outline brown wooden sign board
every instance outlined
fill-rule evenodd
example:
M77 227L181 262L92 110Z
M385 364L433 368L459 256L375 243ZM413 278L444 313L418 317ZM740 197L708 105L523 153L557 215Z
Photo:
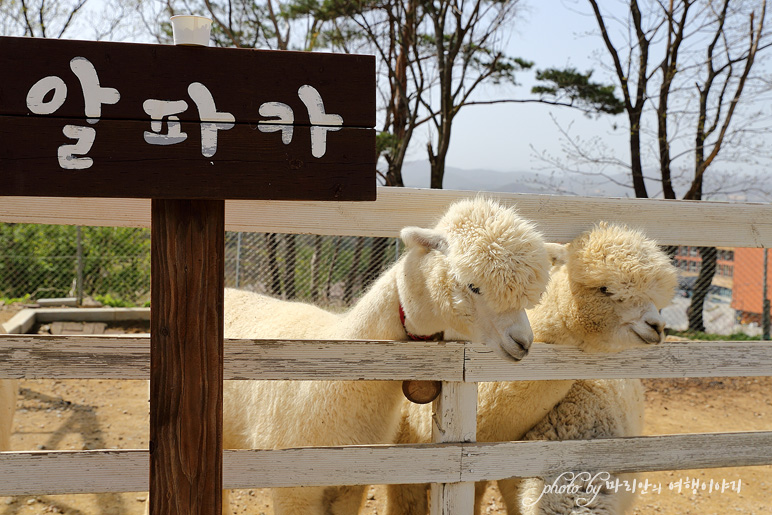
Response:
M373 56L55 40L0 37L0 162L1 195L215 199L332 200L375 200L375 65Z

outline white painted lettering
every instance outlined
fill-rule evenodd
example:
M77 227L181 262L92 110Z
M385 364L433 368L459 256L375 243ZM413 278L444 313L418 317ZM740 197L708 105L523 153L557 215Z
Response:
M189 85L188 90L189 95L197 105L201 122L201 140L202 154L206 157L212 157L216 153L217 147L217 130L230 130L235 125L235 118L231 113L223 112L217 112L212 94L202 83L194 82Z
M265 133L281 131L282 144L288 145L292 140L293 133L294 113L291 107L286 104L278 102L268 102L262 104L259 109L259 115L266 117L273 117L277 119L265 122L261 122L257 125L260 131Z
M85 58L81 57L75 57L70 62L71 69L78 78L81 84L83 91L85 106L85 114L90 124L95 124L101 116L101 108L102 104L116 104L120 99L120 94L116 88L101 87L97 73L93 64Z
M78 170L90 168L93 164L93 160L88 157L75 157L79 155L83 156L89 152L95 140L96 132L95 128L70 125L66 125L63 129L63 134L68 138L78 140L75 144L62 145L58 149L58 161L61 168L73 170Z
M298 95L308 110L309 120L311 124L311 141L312 155L317 158L321 158L326 152L326 146L327 132L336 131L340 129L343 124L343 119L340 115L334 114L326 114L324 104L320 94L316 89L309 85L302 85L298 91Z
M156 145L170 145L183 142L187 139L187 134L182 132L179 118L175 115L187 111L188 105L184 100L172 101L168 101L152 99L148 99L143 102L143 109L151 118L151 130L154 132L144 131L144 140L149 144ZM168 133L162 134L163 121L168 116Z
M66 98L67 91L67 87L64 81L58 76L49 76L41 79L32 86L29 91L26 98L26 103L29 110L33 113L41 115L45 115L52 114L62 106ZM45 98L50 91L53 91L52 98L46 102Z

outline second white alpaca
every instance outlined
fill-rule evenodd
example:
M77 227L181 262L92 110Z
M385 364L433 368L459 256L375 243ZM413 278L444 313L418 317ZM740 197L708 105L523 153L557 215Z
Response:
M346 313L334 314L307 304L280 301L252 293L226 289L225 302L225 336L232 338L380 339L405 341L408 333L423 335L452 332L466 339L486 343L503 358L516 360L525 356L533 337L524 309L537 302L547 283L551 259L540 234L512 210L487 199L464 200L452 205L434 229L406 228L400 234L408 249L398 262L380 277L359 302ZM400 381L234 381L224 384L224 448L274 448L389 443L395 440L403 397ZM274 512L278 515L356 514L364 487L326 488L305 487L273 489ZM404 311L404 325L400 319L400 310Z

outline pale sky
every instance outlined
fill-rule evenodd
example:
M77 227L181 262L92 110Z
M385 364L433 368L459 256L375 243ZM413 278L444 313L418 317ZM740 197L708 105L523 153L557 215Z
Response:
M614 117L589 118L571 109L535 104L496 104L489 106L470 106L462 110L455 123L451 149L448 158L449 165L464 168L482 168L500 171L525 170L544 165L533 157L532 144L536 149L557 152L560 148L558 131L549 114L555 116L563 125L573 122L572 131L613 136L610 127ZM602 49L602 41L598 36L594 18L579 15L567 7L573 6L586 12L586 3L573 0L549 0L540 2L532 1L527 13L517 22L508 47L509 54L535 62L534 69L571 66L582 72L598 67L593 55ZM528 98L533 76L531 71L518 75L519 87L488 87L485 92L493 98ZM594 78L601 80L602 74L596 71ZM622 138L615 138L624 146L626 141Z

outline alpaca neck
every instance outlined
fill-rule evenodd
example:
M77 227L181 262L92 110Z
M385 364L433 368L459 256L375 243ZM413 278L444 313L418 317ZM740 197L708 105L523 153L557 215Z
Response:
M574 314L573 298L570 292L567 278L563 269L554 273L551 282L540 303L527 313L534 335L534 341L549 344L580 347L583 342L567 324L567 320Z
M379 277L371 287L355 305L347 312L343 316L345 320L346 333L345 337L353 339L371 339L400 340L405 338L405 332L399 318L399 297L396 278L402 269L403 260L401 258L397 263Z

